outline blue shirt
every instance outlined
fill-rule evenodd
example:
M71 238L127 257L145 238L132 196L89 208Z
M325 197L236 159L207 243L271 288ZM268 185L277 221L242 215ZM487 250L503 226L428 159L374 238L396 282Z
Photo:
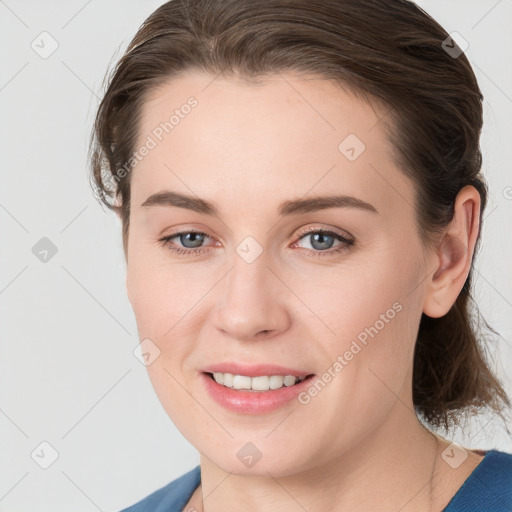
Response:
M495 450L486 451L483 459L464 482L442 512L512 512L512 454ZM120 512L181 512L200 483L200 465L196 467L148 496L142 500Z

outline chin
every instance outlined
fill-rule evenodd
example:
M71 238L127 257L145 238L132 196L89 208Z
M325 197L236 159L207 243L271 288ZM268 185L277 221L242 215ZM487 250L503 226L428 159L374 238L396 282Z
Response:
M315 466L312 460L306 461L291 447L285 451L288 453L293 452L293 458L283 456L273 449L270 443L267 443L267 447L261 451L255 448L256 442L253 444L248 442L239 448L233 450L234 456L227 456L227 452L231 452L231 449L224 448L221 453L213 453L211 457L206 456L208 463L212 463L223 471L234 475L241 476L263 477L268 478L269 474L276 478L290 476L295 474L299 471L306 470ZM265 456L265 451L272 453ZM201 462L203 462L204 451L202 457Z

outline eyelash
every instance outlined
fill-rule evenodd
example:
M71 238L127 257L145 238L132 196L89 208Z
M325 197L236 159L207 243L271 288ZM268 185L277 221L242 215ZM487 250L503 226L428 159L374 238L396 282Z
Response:
M303 231L299 233L297 241L298 241L308 235L313 234L331 235L342 243L335 248L322 251L321 250L307 249L301 248L310 254L316 256L332 255L346 251L354 244L354 240L350 238L341 235L333 231L315 228ZM188 249L170 245L170 240L183 235L194 233L210 238L206 233L194 230L188 230L171 234L158 240L162 246L181 255L188 255L192 254L197 255L203 253L208 248L204 247L200 247L195 249Z

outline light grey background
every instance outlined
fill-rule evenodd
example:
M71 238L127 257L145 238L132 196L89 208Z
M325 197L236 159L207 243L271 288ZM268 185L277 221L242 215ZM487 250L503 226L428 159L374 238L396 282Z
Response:
M1 155L0 224L2 229L0 283L0 341L0 511L36 512L41 511L115 511L132 503L197 465L200 457L176 429L156 399L144 367L132 353L138 341L135 320L125 293L125 269L119 220L113 214L104 212L95 200L87 180L87 144L103 78L109 64L117 60L143 20L163 1L105 0L44 1L0 0L1 61L0 65ZM475 272L476 297L485 318L502 336L488 349L499 377L512 397L512 236L512 143L511 134L512 104L512 2L508 0L419 1L449 32L457 31L470 43L466 53L472 63L485 97L485 124L482 141L485 171L491 191L482 244ZM501 423L486 415L474 419L465 435L459 431L447 436L470 448L512 450L512 444ZM31 250L42 237L48 237L59 251L44 264ZM49 58L43 58L30 46L34 40L41 52L50 50L53 38L59 46ZM39 444L46 440L59 454L57 460L46 470L39 465L49 461L53 450ZM39 36L45 30L52 36Z

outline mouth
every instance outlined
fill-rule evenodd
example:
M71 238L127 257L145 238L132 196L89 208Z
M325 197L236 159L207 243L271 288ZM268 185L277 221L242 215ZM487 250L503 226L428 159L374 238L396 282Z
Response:
M218 384L224 387L237 391L260 392L266 392L278 390L285 387L289 388L297 385L308 379L314 377L314 374L302 375L264 375L252 376L218 372L204 372L205 375Z
M284 407L289 407L294 403L299 395L312 385L315 374L309 372L298 366L284 366L268 363L251 364L242 362L226 361L209 365L199 370L199 375L207 395L212 400L229 411L249 415L258 415L272 412Z

